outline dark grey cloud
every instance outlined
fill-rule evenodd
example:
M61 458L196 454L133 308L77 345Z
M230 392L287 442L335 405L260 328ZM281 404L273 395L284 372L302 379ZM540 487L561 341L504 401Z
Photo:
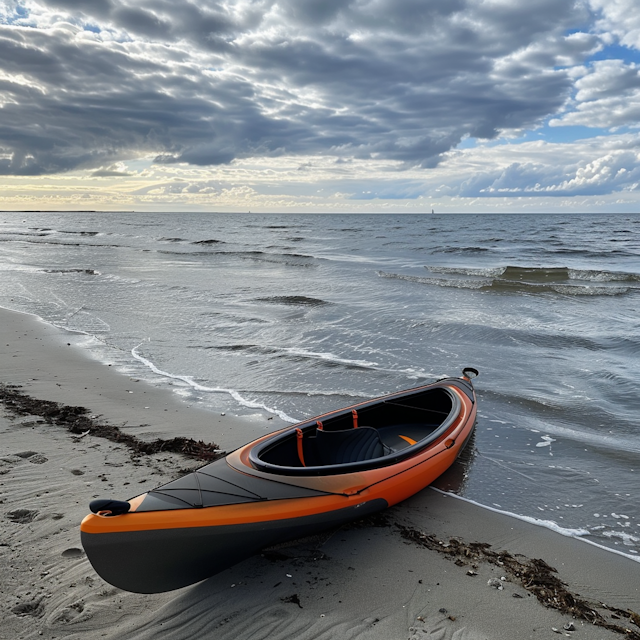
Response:
M561 59L578 62L596 46L595 37L566 38L567 30L579 26L586 18L571 0L546 0L486 2L475 0L238 0L230 3L146 0L133 4L122 0L41 0L40 4L25 0L23 16L0 26L0 57L4 74L0 81L0 98L4 104L0 124L0 173L46 174L84 167L97 167L142 154L155 154L158 163L218 164L253 155L332 155L343 158L384 158L415 166L432 167L465 137L493 138L500 130L530 127L560 109L570 95L574 80L561 67Z

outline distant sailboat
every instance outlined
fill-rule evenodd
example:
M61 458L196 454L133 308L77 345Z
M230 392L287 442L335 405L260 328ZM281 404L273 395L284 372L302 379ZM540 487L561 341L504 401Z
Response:
M435 214L435 212L433 208L431 211L431 214Z

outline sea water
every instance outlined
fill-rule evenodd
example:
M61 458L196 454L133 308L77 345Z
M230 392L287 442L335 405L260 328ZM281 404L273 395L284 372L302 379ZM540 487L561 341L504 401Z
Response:
M479 417L476 435L463 459L435 485L491 508L515 513L565 532L640 558L640 384L640 215L256 215L176 213L0 213L0 307L33 313L52 324L86 334L85 347L126 373L150 380L214 411L247 414L265 410L292 422L378 395L435 381L441 374L458 375L465 365L478 368Z

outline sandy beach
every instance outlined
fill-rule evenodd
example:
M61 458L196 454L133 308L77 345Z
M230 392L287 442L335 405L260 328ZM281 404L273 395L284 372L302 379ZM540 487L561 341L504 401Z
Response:
M129 498L175 477L181 470L199 463L178 453L137 454L125 445L90 435L74 434L37 416L18 415L5 405L0 412L0 607L3 619L0 639L45 638L99 638L184 640L193 638L312 639L322 638L500 640L564 636L579 639L640 638L640 594L640 564L622 556L428 488L377 518L264 552L200 584L167 594L137 595L115 589L96 576L80 546L79 525L93 497ZM283 424L267 415L240 418L191 407L172 394L118 372L113 367L90 358L77 344L79 338L27 315L0 311L0 383L36 399L87 408L92 418L145 440L180 436L216 443L223 450L230 450ZM540 559L555 570L571 596L590 606L595 618L617 629L602 627L547 606L509 568L513 559L525 565L530 559Z

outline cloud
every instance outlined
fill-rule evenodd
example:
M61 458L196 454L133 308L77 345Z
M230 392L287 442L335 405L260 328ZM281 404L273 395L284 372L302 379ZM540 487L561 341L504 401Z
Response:
M552 143L534 142L511 146L498 146L491 149L476 149L463 152L453 152L441 169L446 172L447 195L481 198L530 197L563 197L579 195L604 195L616 193L638 191L640 183L640 135L626 134L619 136L594 138L568 143ZM456 181L456 173L465 177ZM474 164L476 170L469 170Z
M570 111L558 118L553 119L549 122L550 126L582 125L587 127L608 128L627 126L640 126L640 67L634 63L626 64L620 60L603 60L593 62L583 76L577 79L575 86L577 91Z
M623 45L631 48L640 49L640 14L636 0L589 0L590 7L600 16L596 26L602 33L611 35Z
M104 166L117 161L154 154L158 163L213 166L244 158L310 155L348 159L386 159L410 167L435 167L464 137L494 138L502 132L535 126L559 110L571 95L574 79L567 66L581 63L598 45L595 37L585 33L566 35L588 19L572 0L345 0L231 0L227 3L156 0L142 0L134 5L120 0L26 0L7 5L0 27L0 56L4 63L0 79L0 174L37 175Z
M102 177L106 178L115 177L129 177L134 175L133 173L126 170L126 166L122 163L116 163L106 167L102 167L90 173L90 177Z

